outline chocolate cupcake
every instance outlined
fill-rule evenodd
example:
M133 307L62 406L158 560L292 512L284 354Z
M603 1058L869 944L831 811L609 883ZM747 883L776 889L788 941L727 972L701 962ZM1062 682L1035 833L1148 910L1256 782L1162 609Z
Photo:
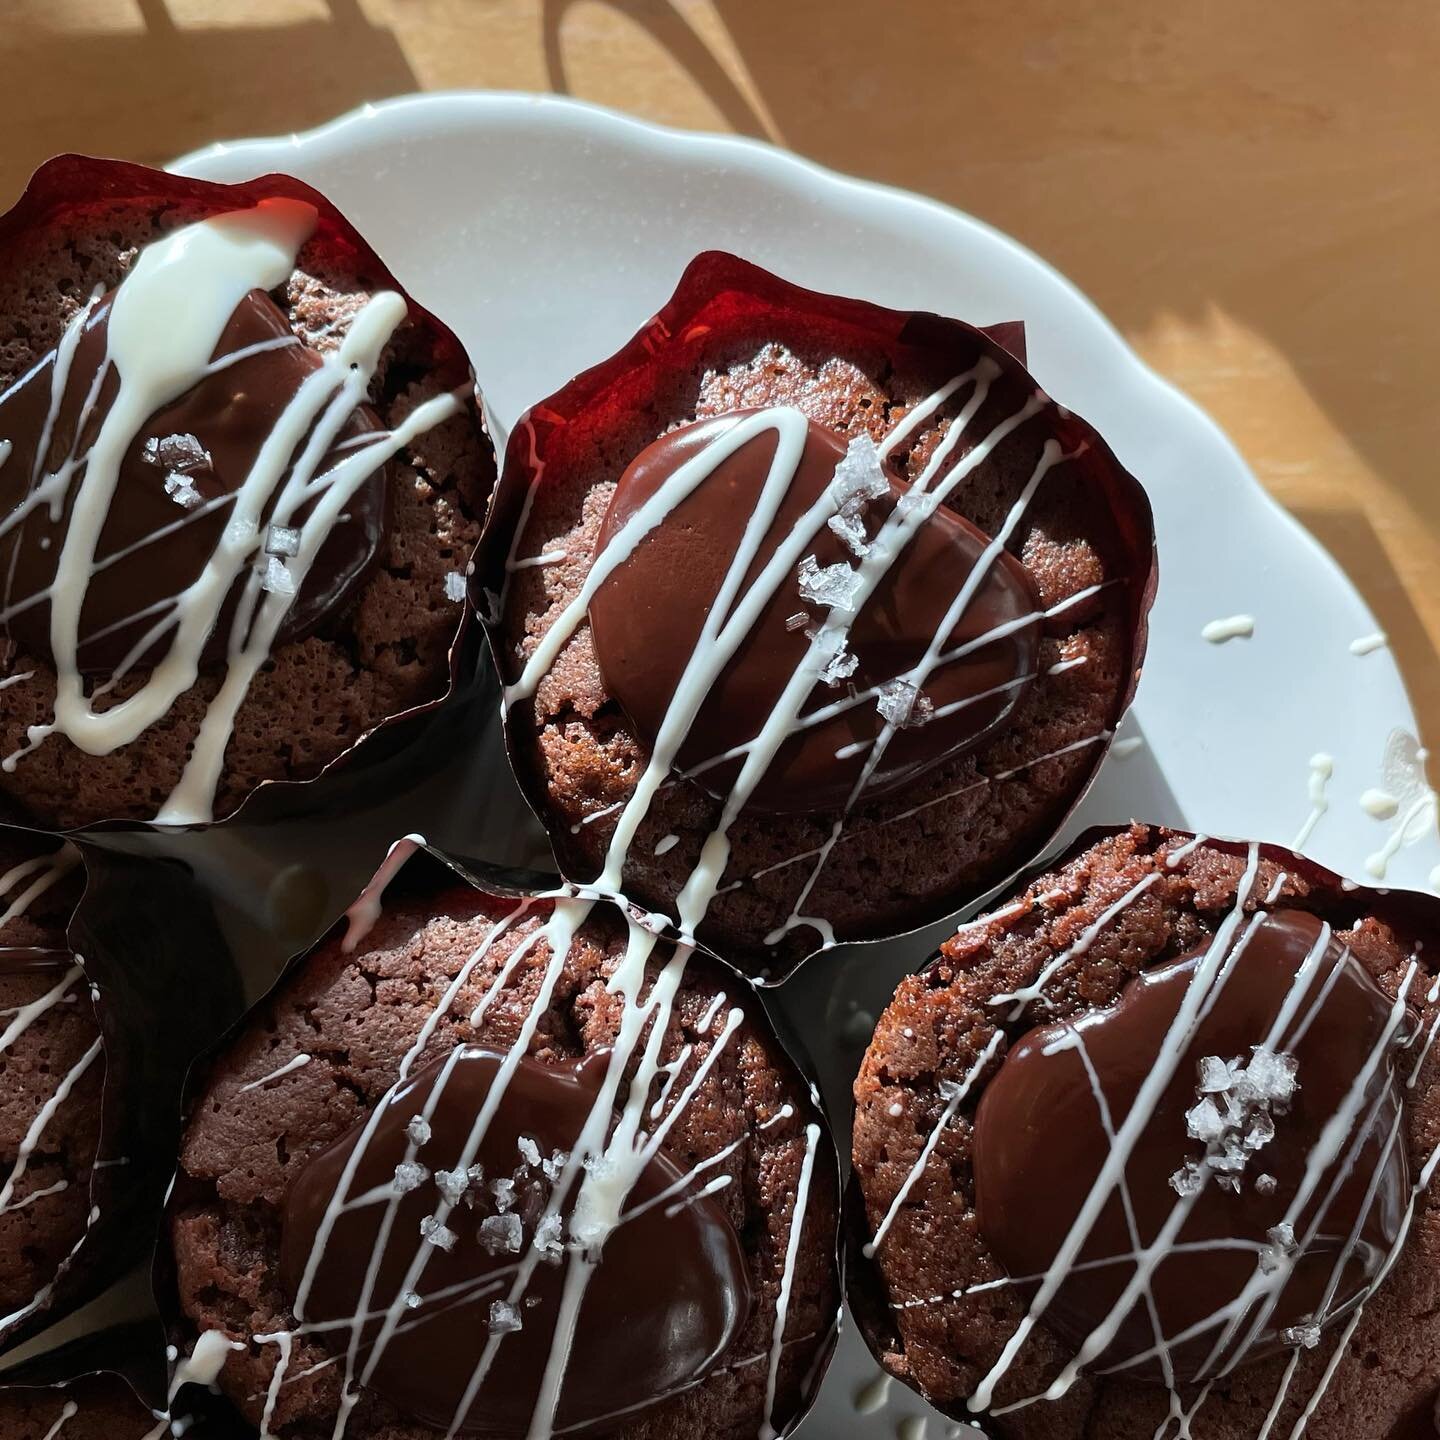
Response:
M785 1434L805 1411L830 1350L838 1308L835 1159L809 1087L779 1044L747 986L705 958L661 940L633 914L577 896L502 896L466 883L430 855L408 862L380 906L378 885L353 909L351 923L312 949L211 1066L190 1110L173 1204L172 1236L179 1304L195 1330L240 1342L218 1382L251 1421L282 1440L417 1440L436 1435L743 1436Z
M238 983L209 907L178 864L104 852L36 831L0 825L0 1238L0 1350L18 1345L93 1298L126 1271L150 1259L177 1144L184 1075L195 1054L215 1041L242 1006Z
M0 826L0 1044L0 1277L0 1341L49 1308L57 1287L87 1235L92 1219L92 1182L99 1154L105 1058L92 989L66 934L84 880L80 854L71 846Z
M1145 496L1087 424L1046 398L1010 349L968 324L805 292L733 257L709 253L692 263L668 307L622 351L534 409L514 430L483 551L478 597L505 681L512 760L568 878L618 891L663 912L753 974L776 975L824 943L897 934L955 909L1024 863L1047 841L1092 777L1137 678L1154 580L1152 526Z
M284 176L225 186L69 155L45 165L0 225L0 575L0 791L42 824L65 829L111 818L191 823L229 815L264 781L309 781L386 720L438 703L452 687L452 653L463 619L464 577L493 479L493 458L479 418L468 363L454 335L406 298L377 256L323 196Z
M1008 903L963 927L924 972L903 982L879 1023L856 1085L854 1228L861 1233L852 1299L882 1365L956 1418L977 1416L1001 1440L1162 1437L1412 1440L1434 1435L1440 1360L1440 1203L1427 1189L1440 1154L1440 970L1440 901L1358 887L1280 847L1219 841L1139 825L1091 835Z

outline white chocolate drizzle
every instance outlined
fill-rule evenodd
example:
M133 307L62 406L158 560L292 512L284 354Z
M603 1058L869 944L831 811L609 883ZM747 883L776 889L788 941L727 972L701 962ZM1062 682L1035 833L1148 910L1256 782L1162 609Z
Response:
M809 421L801 411L781 406L744 416L668 476L597 554L580 588L538 638L503 700L507 708L529 700L584 621L596 592L641 542L727 458L768 431L777 438L766 481L654 739L646 766L628 799L584 815L574 828L617 815L615 830L593 889L605 895L621 895L630 845L659 791L732 760L742 761L713 828L700 844L698 859L674 902L672 917L690 940L713 899L793 864L810 867L789 914L763 938L775 947L794 929L809 928L826 948L837 938L828 918L808 911L807 902L837 846L875 826L892 824L1112 738L1108 728L852 830L849 820L902 724L887 715L876 739L859 748L869 752L854 787L821 843L749 874L730 878L730 830L782 745L794 734L861 704L876 704L884 685L841 697L802 716L801 711L834 656L844 651L852 622L925 522L1013 433L1050 403L1039 391L956 456L1001 370L986 357L912 408L878 445L878 456L888 456L954 396L966 397L906 495L855 558L844 604L834 603L808 635L809 646L758 733L748 742L680 772L674 763L707 696L781 586L790 581L817 534L840 513L841 502L827 490L783 536L752 584L745 578L798 470ZM897 680L919 697L935 669L1040 619L1059 614L1116 582L1105 581L948 650L944 645L1021 523L1044 480L1056 466L1076 457L1049 439L1029 478L959 590L920 661ZM522 564L515 553L543 476L533 424L528 426L531 478L515 527L507 573ZM1061 661L1052 674L1078 663Z
M217 504L230 505L230 519L200 575L167 603L118 622L157 617L112 675L89 694L78 664L81 618L91 577L130 551L97 560L97 547L117 496L122 461L149 418L237 355L211 360L232 313L251 290L274 290L286 282L317 218L313 206L279 198L180 228L145 248L114 294L108 322L107 352L76 428L82 432L106 373L117 377L115 395L85 456L71 456L53 474L41 474L79 340L99 295L70 322L56 351L49 407L28 495L0 524L1 536L43 504L57 520L73 486L73 505L51 587L26 603L48 598L56 687L52 721L30 727L26 744L0 762L11 773L25 755L56 734L89 755L105 755L133 742L164 718L199 678L201 653L237 584L242 596L230 628L223 681L208 706L181 777L155 819L173 825L209 821L237 714L323 544L355 495L386 460L461 408L461 398L447 393L423 402L395 429L351 448L323 473L319 468L351 414L364 402L384 348L406 315L406 301L392 290L375 293L355 316L339 346L325 354L278 418L239 489L209 505L184 510L170 530ZM134 694L96 708L142 657L168 636L168 647ZM268 529L276 526L296 532L295 553L278 563L262 551ZM265 580L276 563L286 572L284 585ZM0 607L0 624L14 611Z
M891 1301L895 1311L942 1304L984 1292L1021 1286L1032 1298L994 1363L978 1380L966 1404L972 1413L1002 1415L1065 1396L1107 1349L1136 1305L1147 1307L1155 1345L1107 1366L1106 1375L1121 1375L1136 1366L1158 1361L1165 1379L1169 1405L1155 1440L1186 1440L1216 1383L1235 1370L1272 1315L1300 1257L1314 1250L1330 1201L1352 1173L1388 1092L1372 1082L1399 1048L1410 1054L1399 1074L1412 1090L1440 1032L1440 1012L1425 1027L1408 1024L1415 1005L1433 1007L1440 998L1440 976L1419 989L1420 965L1412 955L1394 995L1382 1030L1333 1112L1324 1119L1280 1227L1294 1243L1263 1245L1240 1239L1177 1240L1200 1191L1179 1187L1172 1211L1150 1244L1140 1242L1125 1177L1130 1156L1189 1048L1197 1026L1214 1004L1267 912L1263 907L1245 917L1260 871L1259 845L1250 844L1234 902L1196 962L1177 1012L1127 1114L1113 1117L1080 1028L1072 1025L1046 1052L1073 1048L1081 1059L1110 1149L1050 1267L1043 1275L1003 1276L941 1294ZM1069 1276L1113 1264L1128 1262L1133 1272L1110 1309L1040 1393L998 1401L996 1393ZM1256 1266L1240 1292L1210 1316L1180 1334L1164 1335L1150 1283L1167 1255L1218 1250L1252 1253ZM1354 1226L1336 1252L1314 1327L1284 1334L1291 1356L1254 1440L1271 1440L1304 1353L1316 1343L1376 1198L1387 1158L1399 1143L1404 1112L1396 1109ZM1308 1029L1349 955L1344 949L1316 998L1306 1002L1332 937L1326 924L1299 968L1259 1048L1275 1055L1293 1047ZM1435 1147L1413 1184L1397 1238L1362 1300L1342 1324L1318 1383L1286 1436L1299 1440L1320 1404L1368 1304L1396 1263L1414 1219L1416 1206L1440 1165L1440 1147ZM1132 1250L1127 1254L1080 1262L1081 1251L1111 1197L1118 1197L1128 1223ZM1182 1399L1169 1356L1174 1348L1209 1334L1214 1338L1187 1401ZM934 1136L898 1192L886 1219L892 1219L929 1160ZM1109 925L1146 888L1138 883L1107 909L1101 923ZM958 1094L967 1091L1003 1035L998 1027ZM1198 837L1166 853L1163 868L1172 869L1204 839ZM1269 888L1263 906L1278 898L1286 878L1282 873ZM948 1125L956 1102L952 1094L938 1127ZM1040 982L1015 993L1034 998ZM1007 994L992 1002L1003 1006L1016 998Z

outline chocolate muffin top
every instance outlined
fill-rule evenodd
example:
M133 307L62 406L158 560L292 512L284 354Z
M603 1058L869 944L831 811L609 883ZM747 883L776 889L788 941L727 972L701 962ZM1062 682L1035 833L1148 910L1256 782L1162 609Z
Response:
M379 260L322 196L280 176L236 187L206 184L123 164L62 157L40 171L16 208L0 222L0 437L0 574L0 790L41 823L66 828L110 817L195 822L229 814L264 780L308 780L387 718L440 699L451 684L450 652L463 616L463 579L494 475L466 361L453 335L403 297Z
M241 1411L284 1440L423 1440L459 1420L459 1433L481 1435L751 1436L784 1434L806 1407L830 1347L838 1303L834 1158L813 1099L743 984L702 958L672 950L615 908L577 899L507 901L463 887L404 892L404 876L367 933L330 937L311 953L212 1069L193 1103L171 1221L181 1306L194 1326L248 1343L226 1363L219 1382Z
M776 976L823 943L897 933L953 909L1028 858L1056 826L1095 769L1135 680L1153 577L1149 506L1091 429L1040 393L1016 356L971 326L808 293L731 257L707 254L692 264L669 306L624 350L533 410L514 432L484 549L481 593L508 693L508 729L517 770L569 878L614 889L663 911L753 974Z
M82 884L79 857L71 847L0 826L0 1174L0 1338L50 1305L60 1273L89 1230L92 1207L92 1173L99 1147L105 1062L91 988L65 934Z
M1440 1359L1440 1225L1427 1187L1440 1152L1440 1058L1433 1050L1440 992L1430 955L1440 930L1433 900L1363 890L1278 847L1219 842L1139 825L1082 843L1011 902L963 927L926 971L903 982L880 1021L856 1083L857 1313L882 1365L957 1417L976 1415L1003 1440L1191 1434L1209 1440L1308 1435L1316 1440L1391 1440L1433 1434Z

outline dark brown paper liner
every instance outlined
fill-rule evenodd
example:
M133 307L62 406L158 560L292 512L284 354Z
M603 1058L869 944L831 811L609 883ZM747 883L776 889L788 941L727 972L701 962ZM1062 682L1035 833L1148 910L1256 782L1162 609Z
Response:
M1415 940L1429 938L1429 950L1440 950L1440 897L1416 891L1358 884L1285 846L1261 842L1256 847L1261 860L1274 862L1311 888L1307 904L1336 928L1349 928L1352 919L1368 914L1391 926L1407 949L1413 949ZM870 1224L858 1181L852 1173L845 1187L842 1226L846 1256L847 1298L860 1333L878 1364L885 1369L883 1358L895 1337L880 1267L862 1252L870 1237ZM990 902L989 911L1000 911L1018 899L1041 876L1064 867L1098 843L1140 826L1153 837L1162 836L1181 842L1201 839L1205 848L1244 859L1252 842L1231 838L1201 836L1167 826L1148 826L1136 821L1133 825L1098 826L1084 831L1067 849L1033 865ZM985 1416L972 1414L962 1405L948 1404L930 1395L904 1375L895 1376L948 1417L983 1430ZM964 1111L972 1115L984 1088L980 1088ZM938 952L929 959L920 974L942 961Z
M493 660L506 684L518 679L518 662L506 645L501 619L507 578L505 563L512 539L524 522L532 483L543 485L544 461L553 438L572 424L588 435L606 433L643 410L668 378L692 372L728 341L802 327L819 335L843 337L872 351L964 356L966 369L978 352L994 361L1010 381L1042 394L1024 367L1025 335L1019 321L984 330L928 312L905 312L802 288L735 256L711 250L689 263L671 300L623 348L529 410L513 429L479 551L471 594L491 642ZM1073 458L1091 489L1097 513L1110 516L1110 533L1091 538L1104 555L1108 575L1121 582L1123 616L1131 639L1121 690L1108 721L1111 734L1134 697L1148 639L1148 617L1158 578L1151 507L1144 491L1089 423L1057 404L1052 411L1054 434ZM1090 766L1046 831L1020 853L1002 854L982 880L913 912L904 924L869 933L836 933L837 942L889 940L910 933L974 903L1053 841L1092 783L1108 750L1108 740L1089 746ZM504 716L508 754L519 785L549 833L560 872L579 884L591 866L570 842L570 826L550 812L543 777L529 765L519 733L530 725L528 705ZM761 985L778 983L819 950L747 952L727 941L726 960Z
M92 1172L90 1199L101 1213L60 1268L48 1304L0 1332L0 1354L35 1336L105 1290L114 1279L147 1259L156 1234L179 1132L179 1105L184 1079L194 1055L213 1041L242 1005L237 978L209 906L182 865L103 851L79 842L84 888L67 926L67 940L94 991L105 1065L98 1159L126 1160ZM7 825L5 832L38 855L57 848L56 837Z
M448 853L420 841L405 840L397 843L406 848L378 870L373 884L381 882L381 904L387 896L437 895L459 883L501 901L519 901L555 893L556 878L532 871L494 865ZM240 966L248 994L258 997L248 1011L227 1027L192 1066L185 1088L187 1114L215 1061L248 1026L255 1012L305 961L315 948L343 935L348 925L349 908L314 944L294 954L279 975L262 965L247 974L244 962ZM812 1118L822 1129L826 1180L833 1188L839 1214L840 1158L809 1059L795 1035L780 1025L754 986L723 966L727 982L745 986L752 1020L766 1022L779 1048L809 1092ZM183 1351L195 1340L195 1329L180 1310L170 1247L164 1241L157 1247L152 1280L157 1310L166 1331ZM817 1346L806 1378L802 1403L777 1433L789 1436L812 1408L835 1348L841 1318L838 1304L833 1324ZM836 1294L844 1294L843 1252L838 1234L834 1244ZM652 923L657 919L639 907L627 907L635 919ZM177 1172L174 1200L180 1201L182 1184ZM567 887L566 893L585 894L583 888ZM701 949L700 954L714 964L714 957Z
M449 390L474 389L474 374L460 340L434 314L418 305L382 259L328 198L299 179L275 172L233 185L201 180L128 162L64 153L46 162L34 173L17 203L0 218L0 253L62 217L121 202L167 202L201 207L213 214L255 205L261 200L280 197L300 200L314 207L319 217L313 241L337 266L398 292L406 301L409 319L430 343L430 370ZM429 732L426 719L451 704L472 685L481 655L468 605L460 606L450 652L450 682L438 698L382 718L308 780L263 780L238 806L208 824L263 823L311 814L333 805L338 772L364 772L365 778L400 784L407 776L396 764L399 753L412 751ZM86 833L96 829L144 830L154 828L149 822L98 818L68 833ZM477 398L470 401L478 435L488 439Z

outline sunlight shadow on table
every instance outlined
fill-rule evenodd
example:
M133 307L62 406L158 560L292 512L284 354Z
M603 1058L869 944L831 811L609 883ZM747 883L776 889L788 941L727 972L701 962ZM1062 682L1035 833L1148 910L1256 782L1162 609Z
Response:
M8 115L24 117L27 128L50 148L123 155L157 164L220 138L305 129L370 99L415 88L415 79L393 32L370 22L356 0L327 0L324 18L296 18L293 22L251 23L243 5L232 7L225 24L189 25L178 23L165 0L137 0L143 28L97 31L7 26L0 34ZM0 184L7 197L15 195L42 154L13 145L6 149ZM166 109L164 150L156 151L155 107Z
M763 138L768 134L765 121L727 71L702 34L688 20L680 7L668 0L607 0L608 7L641 27L681 66L726 122L736 133ZM547 76L552 89L561 94L576 94L566 65L563 23L576 0L542 0L542 27Z

